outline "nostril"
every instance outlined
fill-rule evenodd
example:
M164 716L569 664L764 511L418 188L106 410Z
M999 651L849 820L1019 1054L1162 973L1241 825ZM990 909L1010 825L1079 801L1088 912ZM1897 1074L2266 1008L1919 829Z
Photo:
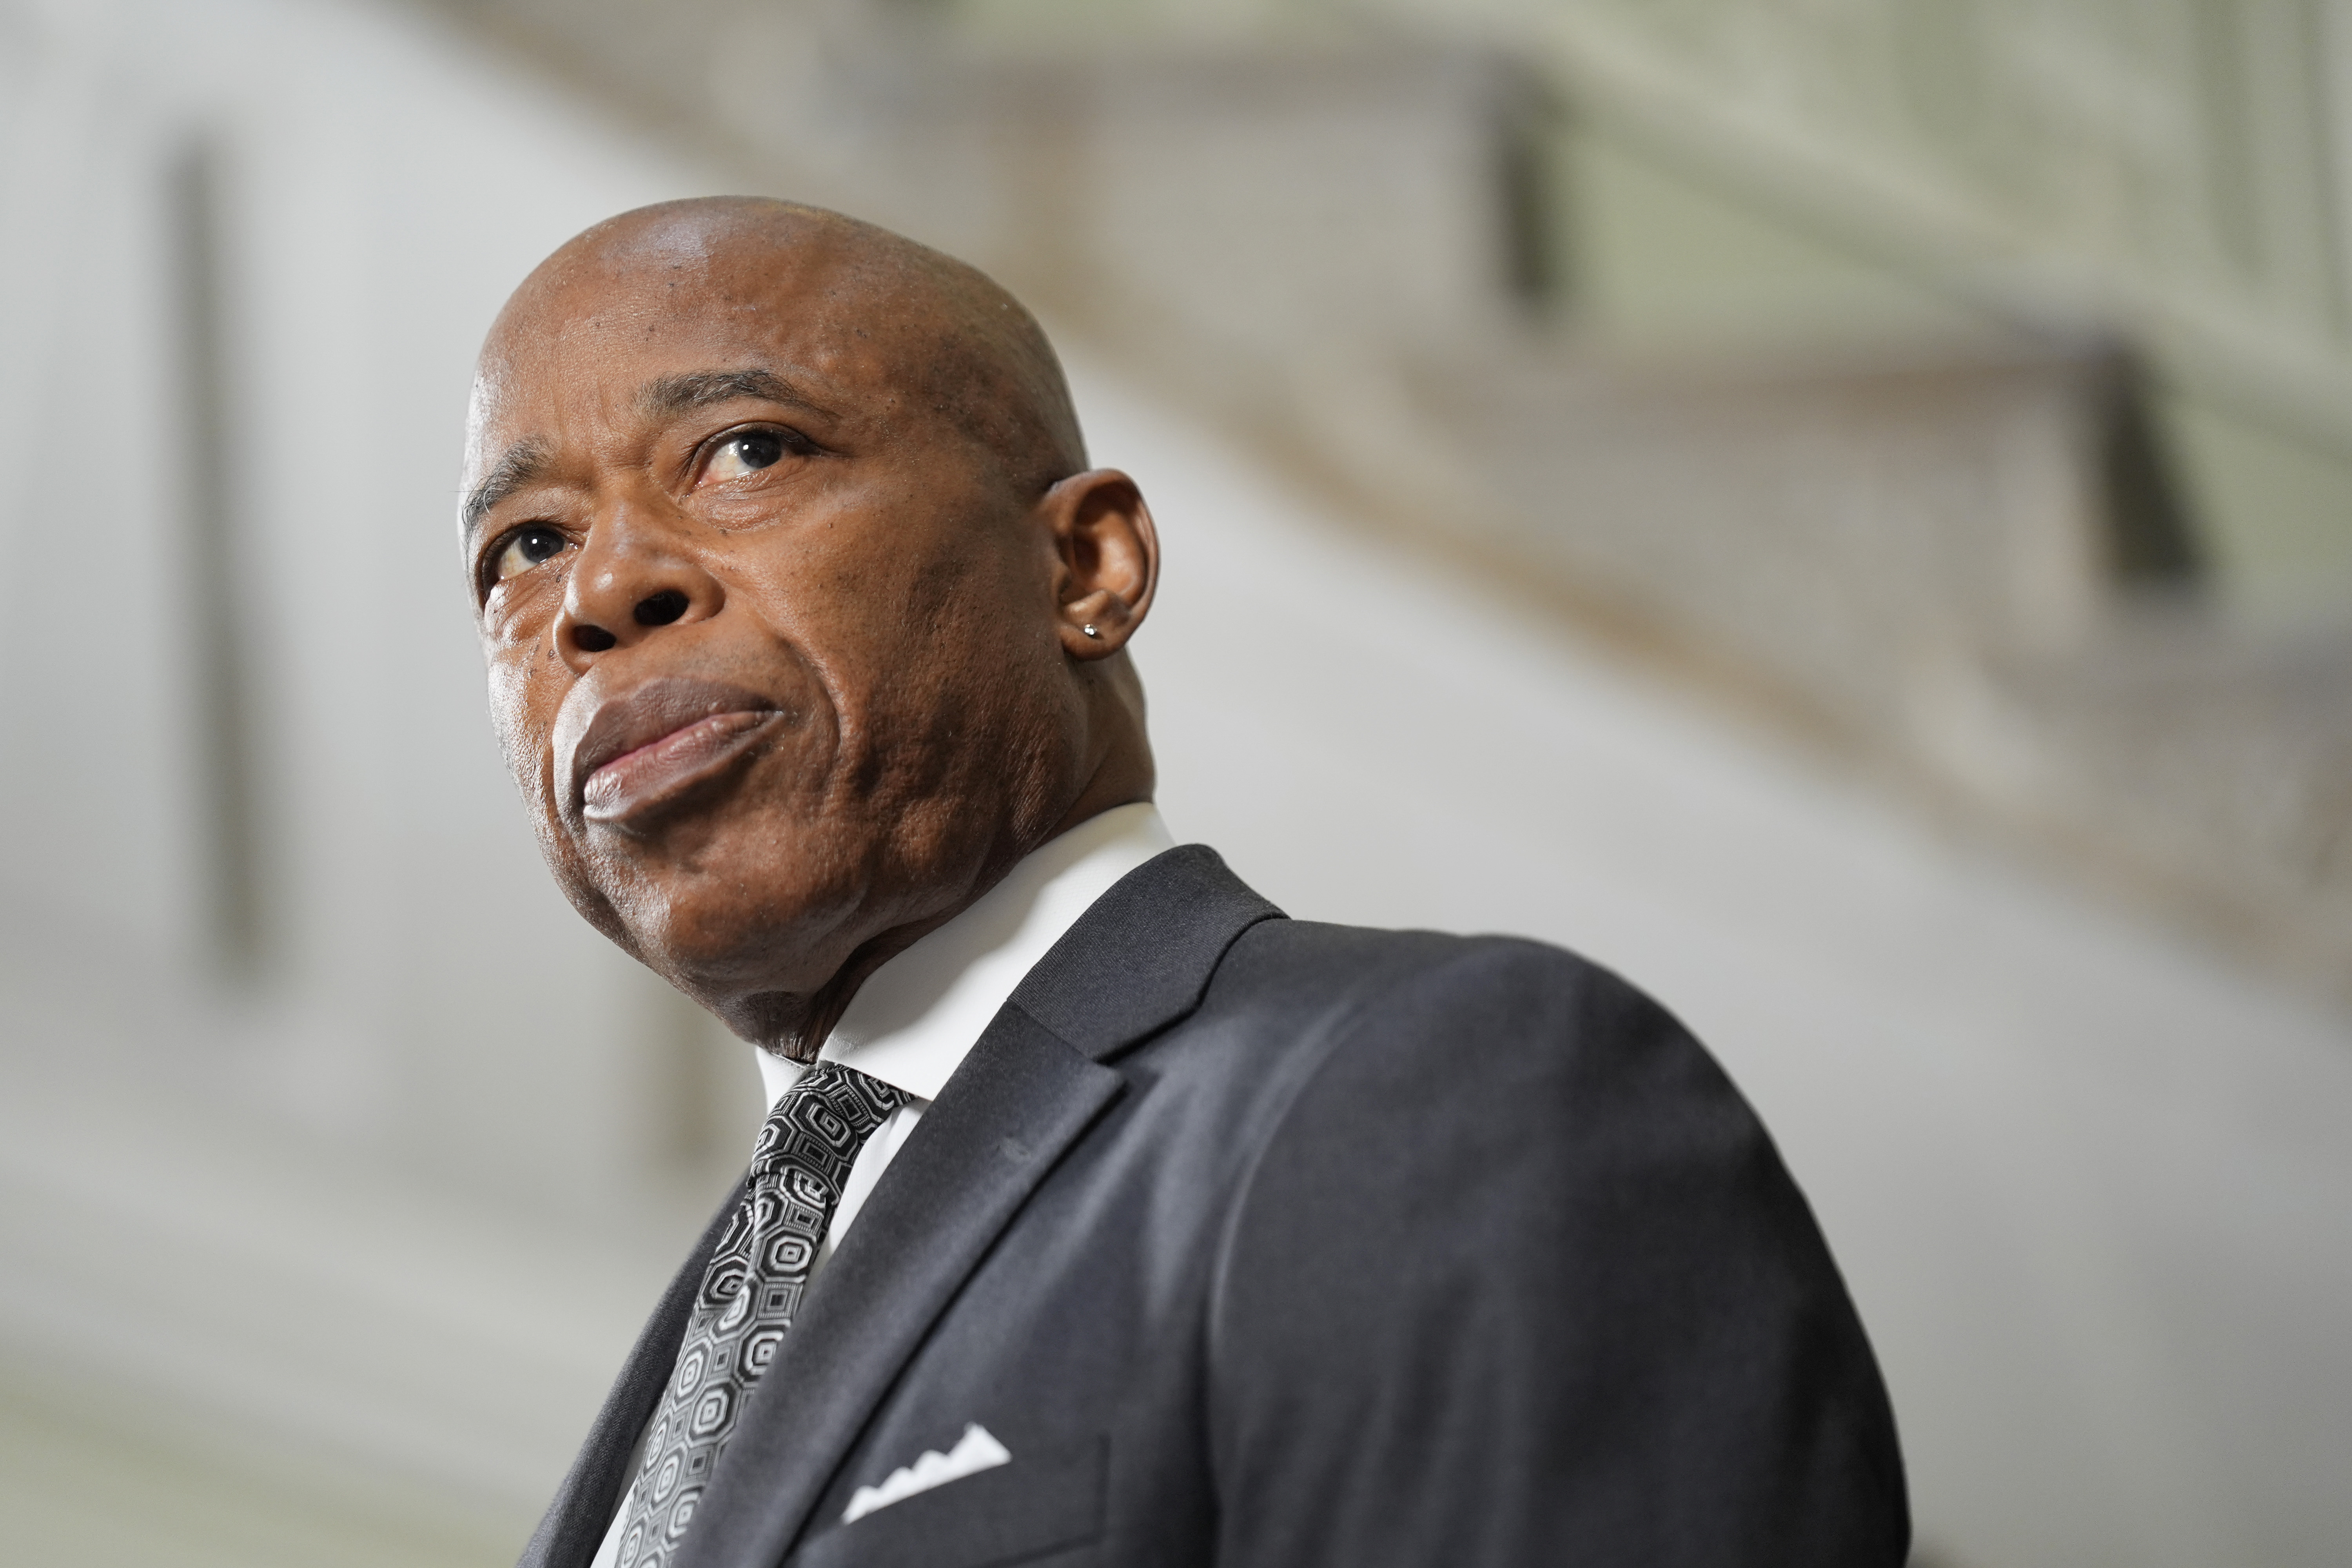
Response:
M584 651L594 653L604 651L615 646L617 639L612 633L599 626L583 624L575 627L572 635L575 645Z
M673 589L654 594L640 601L635 607L634 617L639 626L653 626L667 625L679 619L688 608L688 599L683 592Z

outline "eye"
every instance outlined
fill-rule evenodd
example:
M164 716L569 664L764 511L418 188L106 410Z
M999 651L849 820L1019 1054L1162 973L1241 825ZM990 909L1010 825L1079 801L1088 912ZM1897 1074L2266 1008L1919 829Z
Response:
M788 453L801 448L786 432L772 428L752 428L728 433L712 449L703 474L706 481L723 482L742 478L773 466Z
M535 523L518 530L498 547L491 567L491 582L503 583L545 562L569 548L569 542L555 528Z

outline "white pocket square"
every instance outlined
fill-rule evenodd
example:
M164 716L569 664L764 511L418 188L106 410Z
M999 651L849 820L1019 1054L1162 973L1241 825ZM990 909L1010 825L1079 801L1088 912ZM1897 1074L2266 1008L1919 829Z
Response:
M842 1519L845 1524L916 1494L978 1472L1011 1462L1010 1452L980 1425L971 1424L950 1452L926 1451L910 1466L895 1470L880 1485L860 1487L855 1493Z

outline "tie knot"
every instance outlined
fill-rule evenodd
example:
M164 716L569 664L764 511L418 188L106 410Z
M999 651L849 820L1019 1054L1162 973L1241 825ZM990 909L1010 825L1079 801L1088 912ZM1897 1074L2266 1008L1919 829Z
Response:
M822 1172L845 1172L863 1142L907 1098L900 1089L836 1062L822 1061L812 1066L779 1099L760 1132L750 1164L756 1174L793 1162Z

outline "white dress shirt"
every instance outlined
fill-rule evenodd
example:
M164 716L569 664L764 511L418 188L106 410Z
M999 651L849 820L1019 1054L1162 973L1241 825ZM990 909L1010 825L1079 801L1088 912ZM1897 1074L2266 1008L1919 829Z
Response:
M908 1097L866 1140L851 1168L812 1272L812 1279L839 1244L886 1169L990 1021L1027 973L1103 893L1124 876L1174 844L1154 805L1140 802L1106 811L1039 847L972 905L880 966L862 985L818 1054L896 1087ZM756 1055L770 1110L806 1068L761 1050ZM623 1496L591 1568L614 1568L635 1481ZM642 1461L643 1433L627 1468L632 1477Z

